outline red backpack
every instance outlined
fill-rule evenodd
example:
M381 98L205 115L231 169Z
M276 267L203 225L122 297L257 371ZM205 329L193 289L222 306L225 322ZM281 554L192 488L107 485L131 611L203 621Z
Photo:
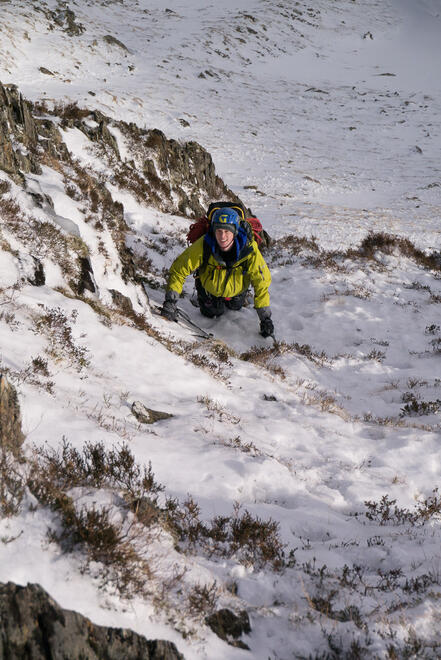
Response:
M264 229L259 219L255 217L246 217L246 211L244 207L241 203L225 202L216 202L210 204L204 217L198 219L191 225L187 234L187 241L189 244L193 243L199 238L208 232L210 226L213 213L217 210L226 207L231 208L237 212L241 220L247 222L250 226L255 240L261 252L270 245L271 240L268 234Z

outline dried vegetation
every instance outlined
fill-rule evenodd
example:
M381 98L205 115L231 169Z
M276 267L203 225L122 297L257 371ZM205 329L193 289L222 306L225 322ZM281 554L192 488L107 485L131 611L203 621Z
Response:
M320 248L315 237L308 238L289 235L276 240L271 247L271 253L276 263L287 264L292 263L294 257L305 253L304 261L305 265L324 268L344 272L346 268L346 261L354 261L369 264L380 269L385 268L379 256L384 255L399 255L410 259L423 269L430 270L437 272L441 271L441 252L427 253L416 247L409 239L381 232L367 234L358 247L349 249L345 251L327 251Z
M211 560L226 559L259 569L266 567L278 572L294 562L293 552L285 561L285 548L280 539L277 521L261 519L236 505L230 516L219 516L207 522L201 520L199 507L190 495L184 503L165 496L163 487L156 480L151 467L138 464L126 443L108 449L101 443L86 442L80 451L64 438L60 448L35 448L26 468L27 477L21 476L16 483L11 480L15 472L10 470L10 462L0 462L0 469L9 469L10 480L3 482L0 501L4 515L12 515L18 511L26 486L41 507L49 508L53 513L53 521L47 536L64 553L80 552L84 570L88 571L104 585L115 588L122 597L130 598L136 595L151 598L161 607L169 600L164 591L176 589L176 576L168 581L167 575L155 576L156 558L155 543L160 537L165 544L171 540L178 553L202 555ZM192 584L187 595L189 612L193 616L210 613L217 599L217 586Z
M41 260L48 258L59 265L65 276L74 281L80 277L80 269L78 259L88 254L88 250L83 241L77 237L67 234L54 224L48 221L43 222L32 217L23 212L17 202L12 199L2 197L0 201L0 213L2 220L2 228L3 238L2 247L17 256L16 252L10 248L10 243L7 239L8 235L13 237L26 247L31 247L32 254Z

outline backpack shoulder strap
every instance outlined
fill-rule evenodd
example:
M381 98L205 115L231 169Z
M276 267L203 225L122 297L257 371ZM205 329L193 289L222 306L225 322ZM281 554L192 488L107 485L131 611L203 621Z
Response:
M210 247L208 243L204 237L203 244L203 257L201 265L199 268L205 268L208 263L211 251Z

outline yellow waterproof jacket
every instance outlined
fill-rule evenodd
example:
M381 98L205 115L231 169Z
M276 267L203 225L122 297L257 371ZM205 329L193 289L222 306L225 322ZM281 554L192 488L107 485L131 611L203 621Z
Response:
M270 302L268 289L271 282L271 276L267 265L261 254L255 241L251 239L240 251L237 261L227 265L216 252L210 251L209 257L204 259L204 244L205 236L202 236L179 255L173 263L170 268L167 288L181 294L185 280L189 274L199 268L199 278L204 289L213 296L225 298L231 298L246 290L252 284L254 291L254 305L256 309L269 306Z

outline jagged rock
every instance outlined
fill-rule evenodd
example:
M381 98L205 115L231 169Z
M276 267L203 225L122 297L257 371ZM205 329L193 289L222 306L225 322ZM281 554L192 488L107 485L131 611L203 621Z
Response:
M168 138L158 129L142 129L133 124L113 120L97 110L80 109L74 103L62 108L58 107L53 111L61 117L61 127L75 127L85 133L90 140L108 148L109 163L114 169L115 184L128 189L140 199L164 212L179 214L189 217L201 216L209 202L222 198L240 201L216 174L214 164L210 154L199 144L193 141L183 143ZM46 115L42 118L32 116L32 104L24 101L15 86L3 87L0 82L0 168L6 171L17 183L23 183L23 173L32 172L40 173L40 162L50 166L55 161L71 164L71 158L58 127L47 116L48 109L35 106L35 112L42 110ZM117 141L111 130L114 125L126 138L134 156L134 160L122 162ZM16 149L16 143L21 143L25 149Z
M83 118L72 118L66 121L64 125L77 128L83 132L91 141L109 146L119 160L120 159L120 155L117 141L108 128L109 122L112 121L97 109L86 114L89 121L85 122ZM93 125L94 121L97 125Z
M50 164L51 161L58 161L66 163L70 163L71 159L69 151L57 126L50 119L44 118L37 118L35 121L39 139L39 147L42 147L44 151L44 156Z
M0 374L0 442L2 447L10 451L16 458L20 457L21 452L20 450L25 438L21 425L21 415L16 390L7 380L5 376Z
M41 173L41 168L33 153L37 143L37 132L35 122L31 113L31 106L22 97L15 85L3 86L0 81L0 169L8 173L15 182L23 183L23 172ZM20 142L24 148L17 149L15 142Z
M32 256L35 266L34 275L30 279L28 276L28 281L35 286L43 286L46 282L44 269L43 265L40 260L36 257Z
M146 155L143 171L151 173L150 159L155 162L156 177L160 179L163 193L165 185L169 188L168 201L168 206L161 210L195 216L204 215L206 203L201 203L201 194L207 202L225 197L231 199L238 199L216 174L214 164L211 156L198 142L190 141L182 144L175 140L167 138L161 130L154 129L144 132L130 124L130 128L134 133L138 132L138 136L146 151ZM178 196L178 202L174 201L171 192ZM155 181L151 174L150 180L154 185Z
M63 9L59 9L56 11L50 13L51 16L55 23L60 27L70 36L78 36L82 34L85 30L84 25L76 22L76 18L75 13L71 10L67 8Z
M22 252L16 251L14 255L15 256L19 274L19 281L23 283L27 282L34 286L43 286L46 282L45 271L42 263L39 258L27 252Z
M96 135L95 140L103 142L111 147L118 159L120 159L120 155L118 146L116 138L112 135L108 128L108 125L105 119L106 118L102 118L96 131ZM97 117L100 113L96 112L95 114Z
M131 300L126 296L125 296L118 291L113 289L108 289L112 297L112 300L115 306L128 315L134 312L133 307Z
M103 660L185 660L172 642L157 640L151 641L128 629L112 628L95 625L88 619L73 611L62 609L39 584L29 584L25 587L10 582L0 585L0 660L46 660L50 658L54 660Z
M128 52L128 48L119 40L111 35L105 35L103 38L106 43L110 45L115 45L125 51Z
M243 634L249 634L251 630L249 618L247 613L244 609L236 615L230 609L222 609L205 618L205 622L212 630L219 637L233 646L249 650L249 647L238 638Z
M169 413L153 410L147 407L140 401L135 401L132 405L131 410L132 414L137 418L140 423L147 424L152 424L158 421L171 418L173 415Z
M192 217L202 216L209 201L222 198L240 201L216 174L214 164L210 154L199 144L193 141L182 143L166 137L163 132L157 129L144 130L134 124L113 120L96 110L68 120L65 125L81 130L91 140L109 147L120 162L121 159L117 142L109 127L115 126L127 139L134 153L135 160L119 164L120 171L116 173L118 184L129 189L150 204L165 212L176 213ZM96 122L97 126L93 125L90 120Z
M23 98L15 85L3 85L0 81L0 169L8 173L14 181L20 185L24 185L24 173L32 173L41 174L40 160L46 158L70 162L69 152L55 123L46 118L42 119L32 116L33 105Z
M34 286L43 286L46 281L44 269L42 262L37 257L27 254L19 254L18 257L22 280L28 282Z

